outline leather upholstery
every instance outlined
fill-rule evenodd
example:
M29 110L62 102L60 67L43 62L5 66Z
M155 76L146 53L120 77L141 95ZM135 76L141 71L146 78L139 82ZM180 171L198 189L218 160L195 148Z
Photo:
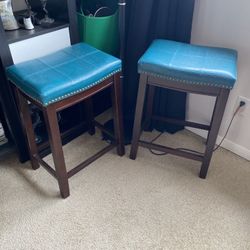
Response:
M232 89L237 78L237 52L234 50L222 48L207 47L182 43L168 40L155 40L139 61L138 68L139 73L144 73L172 80L179 81L190 84L196 84L213 86Z
M25 93L45 106L85 90L101 82L106 78L120 71L121 69L121 61L114 57L98 50L84 43L80 43L43 57L8 67L7 70L7 75L10 81L12 82Z

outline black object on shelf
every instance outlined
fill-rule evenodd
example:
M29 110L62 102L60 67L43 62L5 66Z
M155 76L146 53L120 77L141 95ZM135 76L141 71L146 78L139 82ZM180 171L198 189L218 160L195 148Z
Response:
M41 4L40 0L29 0L30 6L33 14L32 18L35 29L27 30L21 25L21 28L16 30L10 31L6 31L6 37L8 44L14 43L20 41L37 36L52 32L64 28L69 27L69 16L67 10L67 1L65 0L60 1L60 5L58 2L52 0L48 1L49 13L52 15L54 22L47 26L41 25L41 21L44 17L44 11ZM27 10L15 11L14 14L19 23L22 23L23 19L27 14Z
M63 21L68 20L68 19L70 16L68 13L72 15L75 13L69 13L69 1L65 0L48 0L46 6L46 8L48 12L50 17L58 21ZM31 7L32 10L37 13L37 17L40 19L44 18L44 14L45 14L41 4L41 0L29 0ZM72 0L70 1L74 2Z

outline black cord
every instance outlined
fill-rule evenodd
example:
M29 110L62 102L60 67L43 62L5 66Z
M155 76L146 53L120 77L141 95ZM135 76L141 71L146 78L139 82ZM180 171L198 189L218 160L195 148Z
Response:
M197 151L185 148L174 148L177 150L188 152L193 153L200 156L200 155L204 155L202 153ZM169 153L165 152L159 153L151 149L148 150L154 155L161 156L167 155ZM150 143L153 143L165 133L163 132L162 132L154 138Z
M149 149L150 152L154 155L161 156L169 154L167 153L163 153L165 152L160 153L153 151L155 150ZM161 132L160 134L155 137L151 142L150 140L150 143L154 143L156 140L162 136L164 132Z
M234 113L232 118L227 129L225 134L220 143L214 148L213 152L217 151L220 148L226 137L227 136L233 122L236 116L240 110L245 104L246 103L240 103L240 104ZM186 152L190 152L199 155L204 155L202 153L197 151L185 148L175 148L178 150L184 151ZM155 152L154 150L150 149L149 150L153 155L162 156L169 154L165 152L161 153ZM150 143L153 143L165 133L163 132L160 133L160 134L156 136L153 140L150 141Z
M217 151L219 149L226 138L226 136L227 136L232 124L232 123L234 120L239 111L240 111L241 107L242 107L246 104L242 105L240 104L234 113L232 118L227 129L225 134L220 143L214 148L213 152Z

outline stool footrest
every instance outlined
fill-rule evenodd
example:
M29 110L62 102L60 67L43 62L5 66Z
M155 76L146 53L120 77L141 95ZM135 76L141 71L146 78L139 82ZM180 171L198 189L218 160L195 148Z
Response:
M70 170L67 174L68 178L72 177L74 175L86 167L99 158L111 150L115 147L116 147L116 144L110 144L98 152L94 155L89 158L74 168ZM57 179L56 171L43 160L39 155L35 155L34 157L44 169L54 177Z
M152 120L155 120L163 122L168 123L184 126L196 128L206 130L210 131L211 127L212 126L203 124L193 122L185 121L169 118L162 117L154 115L152 116Z
M139 145L145 148L151 149L162 152L167 153L178 156L190 159L197 161L203 161L204 156L196 154L183 151L184 150L176 149L172 148L156 144L140 140L139 141Z
M116 146L115 144L111 144L109 145L103 149L98 152L94 155L89 158L74 168L67 173L69 179L71 177L86 167L99 158L111 150Z
M39 155L35 155L34 157L44 169L54 177L57 179L56 171L43 160L41 158Z

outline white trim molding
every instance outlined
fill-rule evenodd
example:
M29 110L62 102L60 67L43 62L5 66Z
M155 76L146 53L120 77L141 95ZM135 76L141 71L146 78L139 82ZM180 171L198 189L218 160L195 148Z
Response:
M232 152L249 161L250 161L250 150L242 146L231 141L227 139L225 139L221 147L226 149ZM207 131L197 129L193 128L185 128L188 130L204 138L208 137L207 136ZM218 136L217 140L217 144L221 142L222 138L221 136Z

